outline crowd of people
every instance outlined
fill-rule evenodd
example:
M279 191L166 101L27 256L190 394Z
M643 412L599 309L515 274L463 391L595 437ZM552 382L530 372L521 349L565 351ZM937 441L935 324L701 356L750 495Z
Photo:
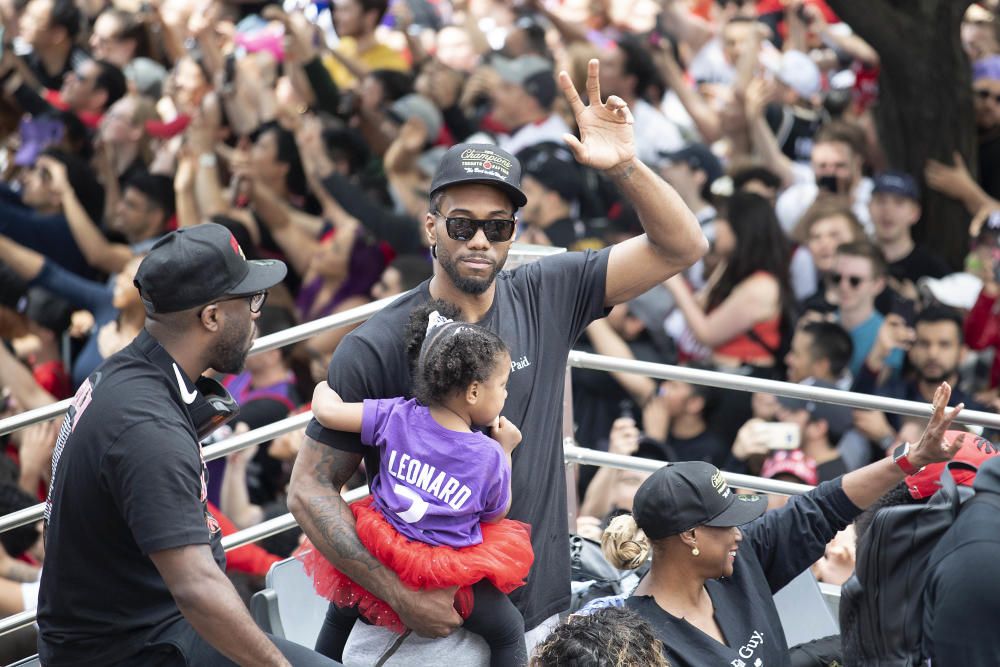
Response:
M216 0L0 0L0 419L71 397L81 415L98 385L93 374L156 339L174 356L181 402L194 390L239 405L238 417L200 439L203 446L308 410L315 386L325 381L346 406L370 399L408 399L462 416L450 430L488 428L498 414L521 435L521 444L497 435L496 468L510 470L508 488L470 488L484 499L467 529L505 517L530 525L534 564L511 593L520 639L503 650L541 665L589 653L579 635L632 623L619 654L639 665L651 634L668 664L706 664L741 648L729 634L758 631L718 617L699 626L713 643L694 651L670 614L704 620L713 580L733 571L691 553L695 534L737 527L701 516L669 533L644 525L637 490L664 484L646 473L583 466L565 483L560 412L566 354L570 349L930 403L947 383L951 404L994 413L1000 406L1000 178L1000 8L995 1L972 3L959 30L972 78L977 160L928 161L923 174L895 170L875 125L881 57L822 0L341 0L276 3ZM701 462L697 475L717 469L820 487L806 503L769 495L767 514L742 537L770 576L745 588L762 600L793 572L810 568L819 580L843 585L856 570L856 514L879 499L856 489L889 459L902 469L898 480L881 468L876 491L899 483L928 428L924 419L619 373L572 369L573 438L583 447L670 462ZM319 412L309 427L205 465L204 510L224 535L291 511L301 528L228 553L225 570L246 602L273 563L306 550L392 609L396 623L431 641L416 649L447 656L462 618L452 605L454 590L415 594L370 553L340 492L392 474L388 447L365 429L360 413L333 429ZM471 397L427 396L407 325L412 312L433 299L452 318L478 324L501 342L478 353L505 359L507 400L484 408ZM650 543L653 566L630 603L558 626L570 607L568 533L637 543L616 517L634 512ZM71 419L2 435L0 515L49 500ZM248 266L287 266L287 274L253 291L210 285L225 273L188 270L192 255L172 256L173 284L158 296L141 280L155 258L196 228L216 250L228 243ZM46 552L42 522L0 535L0 614L36 608ZM400 293L370 324L338 328L232 364L246 331L212 327L249 302L253 330L259 337ZM960 267L914 239L928 189L960 201L968 212L969 253ZM414 491L392 491L384 481L372 501L393 532L431 545L467 543L470 535L430 536L421 521L394 520ZM320 637L322 653L345 660L345 634L378 636L379 624L347 622L334 603ZM67 638L50 581L40 627L54 665ZM171 316L195 308L203 328L183 334L212 349L184 364ZM513 242L567 249L513 271L502 271ZM435 379L452 390L495 381L493 357L468 376ZM765 561L785 538L803 540L793 567ZM184 545L134 531L135 553ZM490 610L512 611L483 586L474 588ZM812 525L808 538L779 528L794 520ZM690 609L673 581L695 581ZM64 510L54 534L77 540ZM468 626L494 646L490 631L473 615ZM578 511L567 531L567 486ZM788 648L767 642L767 665ZM206 368L221 386L195 385ZM247 631L245 651L265 640ZM927 498L912 491L889 505Z

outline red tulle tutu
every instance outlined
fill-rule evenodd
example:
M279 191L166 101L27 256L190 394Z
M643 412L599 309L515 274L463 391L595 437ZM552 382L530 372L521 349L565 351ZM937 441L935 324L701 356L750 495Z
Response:
M495 524L481 523L483 540L481 544L460 549L446 546L434 546L411 540L398 533L372 505L370 496L351 504L359 539L378 561L396 573L405 584L414 589L436 589L459 585L455 600L455 609L466 619L473 608L472 585L486 578L500 591L508 593L523 585L533 561L529 526L521 522L505 519ZM353 581L337 569L307 540L295 553L314 583L316 592L339 607L357 607L360 614L372 623L402 633L406 628L390 606Z

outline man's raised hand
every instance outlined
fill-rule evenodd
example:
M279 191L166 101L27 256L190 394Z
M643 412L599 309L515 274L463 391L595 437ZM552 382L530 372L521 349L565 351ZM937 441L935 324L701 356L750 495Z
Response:
M624 100L614 95L610 96L605 103L601 101L599 78L599 60L593 59L588 62L588 73L586 85L589 101L585 106L566 71L559 72L559 83L574 113L580 134L580 139L568 134L563 137L579 163L596 169L607 170L623 164L635 158L635 152L632 114Z

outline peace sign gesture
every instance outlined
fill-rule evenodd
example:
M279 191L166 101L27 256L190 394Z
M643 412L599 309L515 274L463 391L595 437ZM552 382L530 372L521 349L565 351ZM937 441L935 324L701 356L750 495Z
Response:
M632 114L624 100L613 94L602 104L599 81L599 60L593 59L588 62L588 73L586 87L590 105L584 105L567 72L563 71L559 73L559 83L575 115L581 138L566 134L564 138L579 163L596 169L607 170L629 161L635 157L633 122Z

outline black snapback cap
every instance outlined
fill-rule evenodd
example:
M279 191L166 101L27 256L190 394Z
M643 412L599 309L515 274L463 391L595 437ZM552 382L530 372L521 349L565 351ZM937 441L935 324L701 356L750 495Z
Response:
M153 246L138 268L134 282L149 313L168 313L181 311L210 303L223 297L249 295L269 289L284 279L288 269L283 262L275 260L247 260L237 240L226 227L213 223L205 223L172 232L161 239Z
M509 196L516 207L521 208L527 203L527 198L520 188L521 174L521 166L519 161L509 153L492 144L457 144L449 149L444 155L433 177L430 189L430 197L442 188L462 183L479 183L496 187L502 190Z
M650 539L659 539L678 534L699 526L730 527L743 525L761 516L767 507L765 496L733 493L721 472L709 463L698 461L671 463L657 470L638 488L633 503L633 516L637 524Z

